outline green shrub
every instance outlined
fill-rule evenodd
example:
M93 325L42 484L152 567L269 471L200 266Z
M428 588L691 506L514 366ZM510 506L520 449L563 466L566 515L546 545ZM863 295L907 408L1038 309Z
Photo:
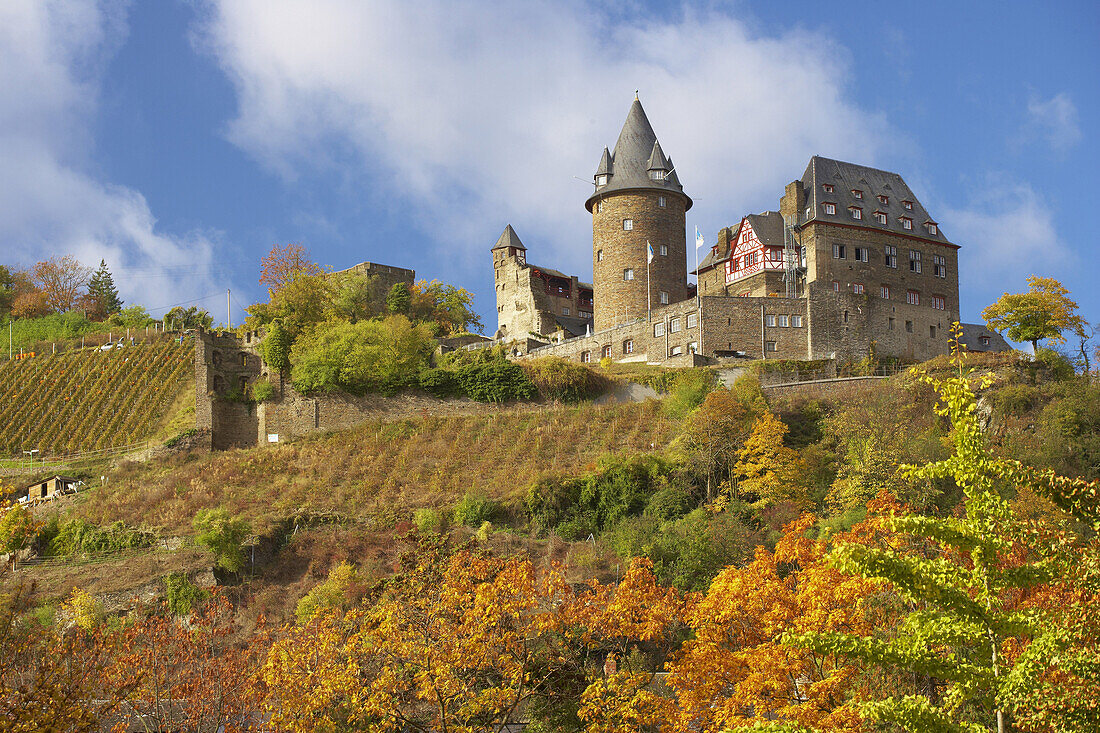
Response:
M665 521L675 519L685 515L695 507L696 502L688 492L679 486L667 486L652 495L646 505L645 513Z
M537 479L529 488L524 498L523 507L534 529L541 531L550 531L575 514L578 508L584 479L557 475L546 475Z
M525 373L543 398L569 403L579 402L596 396L606 388L607 382L606 378L581 363L567 361L558 357L544 357L537 359L524 361L520 363Z
M27 546L36 533L36 527L31 511L17 504L12 506L0 516L0 551L7 552L15 552Z
M74 517L59 525L58 531L49 544L48 554L60 556L90 555L151 546L155 541L155 537L152 533L127 526L122 521L117 521L106 527L99 527L79 517Z
M423 534L432 533L442 533L447 527L449 523L449 518L446 513L435 509L427 508L419 508L414 513L414 522L417 527L419 532Z
M717 380L716 373L710 370L695 369L681 371L672 385L670 395L666 398L664 406L666 413L675 418L682 418L701 405L706 396L714 387Z
M250 385L250 389L252 401L257 402L264 402L272 399L275 395L275 389L269 379L262 377L253 381Z
M331 568L325 581L316 586L298 602L295 612L298 623L306 623L319 613L323 611L342 608L348 603L350 594L361 581L356 568L348 562L344 561Z
M165 441L164 446L170 448L176 446L181 440L195 435L199 432L197 428L189 428L181 432Z
M453 511L454 520L456 524L472 527L479 527L486 521L491 521L498 516L500 509L499 503L482 495L466 493L463 498L455 507Z
M167 605L170 612L177 616L187 616L209 598L209 592L195 585L184 572L174 572L165 577L164 581L166 589Z
M193 524L196 534L196 541L210 550L214 554L216 565L230 572L239 572L244 566L246 557L242 544L251 532L250 524L242 518L230 516L227 510L223 508L203 509L196 514Z
M472 399L484 402L503 402L511 400L529 400L537 397L537 390L521 366L503 358L498 358L487 361L477 362L465 365L458 370L457 377L464 393Z
M445 369L434 368L421 371L418 379L419 387L430 394L440 398L455 396L461 393L461 387L454 372Z
M990 392L990 398L999 411L1006 415L1021 416L1025 414L1035 406L1042 394L1038 388L1024 384L1012 384Z
M1035 361L1046 369L1050 379L1060 381L1072 378L1076 373L1072 361L1064 355L1052 349L1039 347L1035 355Z
M290 355L293 342L293 337L279 320L275 320L267 328L267 332L258 349L262 359L268 366L281 372L286 371L290 366Z

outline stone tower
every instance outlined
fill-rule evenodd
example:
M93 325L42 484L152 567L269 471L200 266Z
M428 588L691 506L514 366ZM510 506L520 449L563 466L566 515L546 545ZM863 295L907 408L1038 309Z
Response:
M632 104L613 152L605 148L594 177L595 191L584 205L593 218L594 329L598 331L646 317L650 301L653 308L687 299L686 213L693 201L684 193L671 159L665 156L637 96ZM647 240L653 251L647 283Z

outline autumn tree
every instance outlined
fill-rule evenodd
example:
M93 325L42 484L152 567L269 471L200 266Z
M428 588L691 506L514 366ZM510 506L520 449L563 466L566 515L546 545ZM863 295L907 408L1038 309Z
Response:
M92 269L83 265L75 258L70 255L55 257L37 263L33 268L31 274L34 284L42 293L48 308L54 312L63 313L73 309L83 288L88 284Z
M1056 279L1031 275L1027 280L1030 289L1027 293L1013 294L1005 293L994 303L983 310L982 316L991 330L1005 331L1012 340L1030 342L1035 353L1039 341L1044 339L1056 344L1065 343L1064 331L1070 331L1083 338L1085 321L1077 312L1078 304L1068 297L1069 291Z
M262 269L259 282L268 286L269 292L273 295L298 275L317 276L323 274L323 270L310 257L307 250L301 245L293 243L282 246L274 245L269 254L261 258Z
M895 532L915 537L919 551L901 552L855 544L838 544L830 557L837 570L888 583L913 610L901 620L894 634L887 638L858 631L824 631L792 636L792 642L821 653L838 654L885 668L905 670L932 680L924 694L895 695L862 704L861 713L871 720L896 724L908 730L971 730L993 725L1002 733L1006 730L1005 691L1014 669L1008 652L1042 632L1036 616L1014 603L1018 596L1048 579L1051 570L1045 563L1021 561L1018 552L1025 533L1002 494L1016 467L1012 462L989 455L975 411L975 395L958 351L952 361L959 367L960 375L942 380L924 377L942 398L936 412L951 421L953 452L948 459L904 469L911 477L928 480L951 479L965 492L963 516L931 517L909 514L896 515L889 524ZM987 387L992 377L986 376L979 383Z
M805 482L806 468L797 451L783 445L783 438L789 430L785 424L769 411L764 413L754 422L751 433L738 453L733 472L738 481L738 493L755 495L761 505L789 502L804 508L809 502L808 489Z
M231 516L225 508L200 509L194 518L193 525L196 532L196 541L211 550L218 566L230 572L239 572L244 566L246 558L242 544L251 532L250 524L242 518Z
M695 463L705 473L707 500L713 500L715 496L714 487L724 482L732 483L733 477L732 471L737 459L737 453L749 434L753 422L757 415L756 411L739 399L731 390L720 387L708 393L701 406L685 419L680 439Z
M447 336L466 331L475 331L479 333L483 330L483 325L478 314L472 309L473 295L464 289L449 285L436 280L430 281L420 280L410 287L410 302L409 309L410 317L419 321L436 324L440 335Z

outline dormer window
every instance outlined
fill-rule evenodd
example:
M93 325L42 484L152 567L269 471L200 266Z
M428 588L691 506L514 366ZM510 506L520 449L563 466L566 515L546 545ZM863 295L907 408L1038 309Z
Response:
M938 231L938 225L934 222L927 222L925 226L926 226L927 230L930 235L936 235Z
M887 215L883 212L879 211L875 211L873 215L876 221L880 224L885 225L887 222Z
M666 176L666 171L662 170L649 170L649 175L652 180L659 181L663 181Z
M862 210L858 207L848 207L852 218L856 220L862 220Z
M889 201L889 200L888 196L879 194L877 197L879 202L884 205L888 205Z
M825 193L834 193L834 185L825 183L827 184L822 184L822 188Z
M609 178L608 174L600 174L595 177L595 182L597 187L607 185Z
M913 226L912 219L907 217L902 217L900 219L903 229L912 230Z
M863 200L863 194L861 190L853 189L851 192L854 198L859 200Z
M824 213L828 215L835 215L836 211L835 204L831 203L824 203L823 206Z
M904 200L902 202L903 207L907 210L912 210L913 206L913 205L912 201Z

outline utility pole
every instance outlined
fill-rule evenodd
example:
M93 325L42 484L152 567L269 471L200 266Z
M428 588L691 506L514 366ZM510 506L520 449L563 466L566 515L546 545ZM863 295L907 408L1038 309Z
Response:
M9 362L12 358L12 354L13 350L12 345L12 321L13 320L9 320ZM8 318L10 319L10 313Z
M227 330L232 330L231 321L231 296L230 289L227 288Z

